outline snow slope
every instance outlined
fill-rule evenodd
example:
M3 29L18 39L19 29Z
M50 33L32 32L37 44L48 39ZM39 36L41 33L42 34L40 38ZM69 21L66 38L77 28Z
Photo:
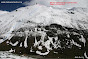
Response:
M0 51L0 59L34 59L36 58L26 57L28 56L24 57L26 56L21 56L10 53L6 51Z
M47 7L42 5L36 4L38 5L29 6L20 8L14 11L10 12L6 14L0 15L0 22L1 20L0 25L0 34L5 33L9 31L11 27L17 27L18 26L19 28L20 24L16 22L19 21L24 21L22 22L27 21L31 21L37 23L43 23L44 25L52 23L62 24L61 25L75 28L80 29L80 27L84 29L88 29L88 23L86 22L88 22L87 18L88 20L87 16L88 18L88 11L85 10L88 10L88 9L84 8L79 9L81 8L75 8L74 10L72 9L73 10L69 9L54 9L50 7ZM73 13L75 14L72 14Z
M71 49L72 44L74 48L76 45L79 51L80 47L82 48L88 45L86 43L87 39L86 41L87 37L87 34L84 33L80 30L87 29L88 29L88 9L86 8L79 8L81 7L77 8L76 7L69 9L55 9L51 7L45 7L47 6L36 4L38 5L29 6L20 8L14 11L4 14L0 15L0 43L2 43L1 47L3 45L4 45L5 42L7 46L11 45L12 47L16 46L23 47L26 49L27 48L31 49L30 53L31 52L33 52L32 50L33 48L34 47L38 49L42 51L35 50L36 54L43 55L48 55L53 49L53 48L57 49L58 48L62 49L66 48L70 48ZM51 25L52 23L53 25L54 23L55 28L53 28L53 26L51 27L50 28ZM47 29L44 28L48 26L49 26L50 27L47 31ZM42 53L42 52L44 49L46 50L45 53ZM37 28L38 25L42 26L40 27L42 28ZM66 40L65 44L64 44L63 40ZM18 54L17 50L21 49L19 48L20 49L15 49ZM69 41L71 45L68 45L69 43ZM56 40L54 43L53 40ZM50 44L52 44L51 48L50 45ZM55 24L59 24L57 26ZM86 52L85 50L82 52ZM65 45L68 44L66 45L68 46L63 46ZM10 46L8 49L8 51L10 47L11 48ZM57 30L56 27L57 27L58 27ZM32 47L30 47L30 46L34 46ZM34 39L34 43L33 41ZM40 47L39 45L40 43ZM28 48L28 44L29 46ZM83 33L80 33L81 32ZM6 40L7 39L9 40ZM28 40L30 41L27 41ZM37 41L38 40L40 41ZM76 41L77 40L79 41ZM8 42L9 41L11 42ZM33 43L35 44L32 44ZM20 46L19 45L20 43Z
M7 13L9 12L6 11L1 11L0 9L0 15Z

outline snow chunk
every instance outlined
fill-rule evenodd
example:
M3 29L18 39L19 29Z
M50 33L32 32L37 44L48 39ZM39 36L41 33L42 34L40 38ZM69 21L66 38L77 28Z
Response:
M43 53L39 52L41 51L36 51L37 54L42 55L46 55L51 51L47 50L47 52Z
M42 50L42 46L38 46L38 49Z
M27 35L24 42L24 47L27 48L28 47L27 44Z
M86 42L86 41L84 37L83 36L82 34L81 37L79 40L84 43L84 47Z
M9 49L9 52L15 52L15 50L12 50L12 47L10 51Z
M22 47L22 41L20 44L20 47Z
M12 46L16 46L19 42L18 41L13 44L12 42L8 43L12 45Z
M88 57L85 51L84 55L86 59L88 59Z
M80 47L82 46L80 45L73 41L75 40L72 40L72 42L72 43L77 46Z

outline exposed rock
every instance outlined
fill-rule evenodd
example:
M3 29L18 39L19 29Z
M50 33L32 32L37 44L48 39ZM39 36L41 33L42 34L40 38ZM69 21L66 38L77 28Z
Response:
M20 30L18 29L19 30L15 31L15 35L9 40L7 40L0 44L0 51L4 51L2 50L7 51L12 49L14 50L13 53L22 54L37 54L52 58L75 58L75 56L80 56L84 58L85 57L84 53L86 52L86 55L88 55L88 46L87 41L88 43L88 37L87 39L88 34L87 34L88 32L85 30L79 30L72 28L65 27L57 24L50 24L52 25L43 26L39 26L34 28L30 30L28 29L23 31L23 30L21 29L25 29L24 28L20 28L22 31L18 31ZM43 29L41 32L41 27ZM36 30L36 29L40 29L40 30Z

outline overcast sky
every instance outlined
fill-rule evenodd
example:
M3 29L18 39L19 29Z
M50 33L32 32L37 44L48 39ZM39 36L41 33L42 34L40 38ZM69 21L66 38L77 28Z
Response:
M50 2L78 2L76 4L72 4L60 5L53 5L53 7L68 8L75 7L88 7L88 0L33 0L30 2L27 1L23 4L28 5L32 5L36 3L41 4L48 6L52 6L50 4Z

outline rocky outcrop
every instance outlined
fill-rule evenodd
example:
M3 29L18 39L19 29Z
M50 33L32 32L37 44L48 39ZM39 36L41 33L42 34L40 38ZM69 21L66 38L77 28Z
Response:
M0 51L8 51L19 54L35 54L48 57L59 58L57 57L62 58L74 58L79 57L86 58L88 54L88 37L87 39L88 34L87 30L79 30L72 28L62 26L58 24L49 24L51 25L41 26L39 25L33 28L29 28L31 27L27 28L25 27L24 29L24 27L19 29L12 32L11 34L14 34L12 38L10 39L5 40L5 41L0 44Z

